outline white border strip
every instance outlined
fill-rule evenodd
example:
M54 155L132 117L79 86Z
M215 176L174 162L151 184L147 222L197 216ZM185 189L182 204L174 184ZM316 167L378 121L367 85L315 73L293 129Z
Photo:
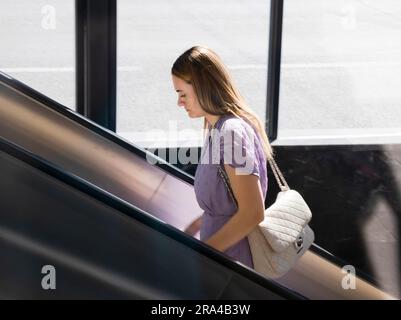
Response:
M272 143L272 145L330 145L339 144L343 145L370 144L401 144L401 128L356 128L352 129L339 129L317 130L287 130L281 129L277 140Z
M279 135L278 139L273 142L272 145L286 145L290 146L305 145L363 145L378 144L382 145L389 144L401 144L401 128L391 128L387 129L358 129L308 130L282 130L283 135ZM203 141L202 134L182 135L177 130L164 135L152 136L144 132L117 132L123 138L143 148L171 148L198 147L203 145Z

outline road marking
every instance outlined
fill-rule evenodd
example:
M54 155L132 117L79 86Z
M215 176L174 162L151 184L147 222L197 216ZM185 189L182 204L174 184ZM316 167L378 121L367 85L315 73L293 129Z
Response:
M401 66L401 61L396 61L378 62L372 61L370 62L350 62L328 63L314 62L316 63L289 63L291 64L284 63L280 66L284 69L319 69L342 68L355 68L378 67L390 67ZM6 73L52 73L75 72L75 67L31 67L1 68L0 66L0 70ZM230 65L227 67L231 70L267 70L267 65L261 64L245 64L243 65ZM140 71L144 68L136 66L122 66L117 68L117 71L126 72Z
M228 69L233 70L249 70L254 69L258 70L262 69L267 69L267 65L259 64L245 64L243 65L227 65Z
M70 67L53 67L55 68L49 67L22 67L18 68L0 68L0 70L6 73L44 73L63 72L74 72L76 68Z
M282 68L289 69L302 69L323 68L354 68L377 67L388 67L401 66L401 61L396 61L378 62L372 61L370 62L351 62L329 63L303 63L285 64L281 64Z
M333 62L326 63L322 62L300 63L284 63L280 65L284 69L309 69L330 68L353 68L376 67L388 67L401 66L401 61L385 61L381 62L373 61L367 62ZM249 70L253 69L260 70L267 69L267 65L259 64L246 64L242 65L229 65L228 68L232 70Z
M58 73L71 72L75 72L75 68L73 67L29 67L5 68L1 68L0 66L0 70L6 73ZM131 71L139 71L143 69L141 67L131 66L124 66L122 67L118 67L117 70L120 71L126 72L126 71L130 72Z
M140 71L144 68L136 66L135 66L124 66L120 67L117 67L117 71L125 71L123 72L129 71L127 72L134 71Z

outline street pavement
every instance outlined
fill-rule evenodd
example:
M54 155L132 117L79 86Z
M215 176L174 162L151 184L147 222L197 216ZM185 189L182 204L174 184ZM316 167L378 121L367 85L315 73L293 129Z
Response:
M279 122L279 137L293 137L349 134L384 130L389 133L401 133L401 40L401 1L349 0L285 0L284 13ZM177 107L170 74L171 65L182 52L194 45L207 45L218 53L229 68L236 84L250 106L265 120L269 15L269 0L196 1L190 0L148 1L118 0L118 25L117 130L123 136L144 145L151 139L150 130L159 130L160 144L165 143L169 130L187 130L188 135L180 135L180 140L200 141L198 133L203 122L187 118L186 111ZM68 0L1 0L0 21L0 69L69 107L75 108L75 53L74 0Z

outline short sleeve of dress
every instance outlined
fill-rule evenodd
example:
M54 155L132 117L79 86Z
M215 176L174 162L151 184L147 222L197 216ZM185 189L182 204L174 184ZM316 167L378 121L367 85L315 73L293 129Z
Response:
M242 119L235 118L226 120L219 132L220 160L220 164L227 164L236 169L236 174L248 175L253 174L260 177L259 166L259 160L256 145L259 142L252 127Z

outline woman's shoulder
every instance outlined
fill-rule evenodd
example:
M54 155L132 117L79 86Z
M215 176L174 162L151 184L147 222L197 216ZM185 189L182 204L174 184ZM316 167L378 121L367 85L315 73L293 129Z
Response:
M220 131L222 134L231 133L237 134L241 136L248 135L254 136L254 130L250 124L245 120L243 118L237 117L233 115L231 115L224 118L221 125Z
M221 124L220 139L220 154L222 160L223 158L225 163L229 164L243 174L254 174L259 175L259 165L261 158L259 155L261 149L258 145L260 141L256 138L256 134L253 129L252 125L242 118L240 118L233 116L229 116Z

